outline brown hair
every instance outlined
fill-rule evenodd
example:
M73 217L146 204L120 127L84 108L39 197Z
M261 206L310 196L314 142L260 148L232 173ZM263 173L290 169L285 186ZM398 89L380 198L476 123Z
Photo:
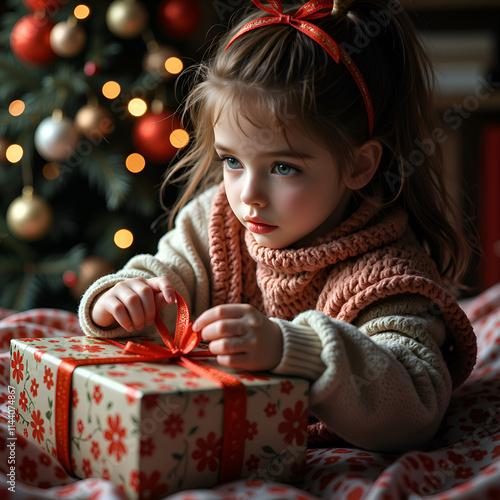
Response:
M352 58L366 81L373 102L375 123L372 137L383 145L383 155L377 172L370 183L355 195L368 198L376 190L382 190L386 211L395 205L403 206L409 214L411 226L418 239L435 261L442 276L450 284L458 284L465 274L471 255L472 248L463 230L459 212L446 191L437 117L432 100L433 76L432 69L410 18L396 0L348 0L337 2L335 13L313 22L329 34ZM222 180L220 165L214 161L213 135L215 99L223 99L225 105L237 104L243 112L251 108L247 103L261 103L270 110L279 128L284 131L292 115L302 125L303 129L329 148L342 173L354 160L357 147L369 139L368 119L362 96L352 76L342 64L337 64L318 43L286 24L261 27L239 37L224 51L227 43L242 26L249 21L266 15L262 10L253 10L221 39L213 56L196 68L194 86L185 103L184 114L185 125L192 131L191 143L176 164L167 172L162 188L171 181L183 182L183 189L170 213L170 225L180 209L199 192ZM297 10L296 6L284 12L292 14Z

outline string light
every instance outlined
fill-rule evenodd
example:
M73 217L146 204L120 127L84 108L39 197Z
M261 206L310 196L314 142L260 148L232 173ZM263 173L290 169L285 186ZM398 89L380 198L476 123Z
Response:
M18 116L22 114L24 112L25 108L25 103L21 100L15 100L10 103L9 108L9 113L13 116Z
M137 117L144 115L144 114L147 110L147 103L142 99L138 98L135 98L131 99L128 105L128 109L130 114Z
M89 15L90 14L90 10L88 6L84 4L81 4L76 6L73 13L75 17L76 18L80 20L86 19Z
M126 159L126 167L130 172L135 173L141 172L145 168L146 162L144 157L138 153L131 153Z
M121 87L120 86L117 82L113 81L109 81L104 84L102 88L102 92L105 97L109 99L115 99L119 95L121 91Z
M12 144L7 148L6 153L6 157L9 162L14 163L18 163L22 158L24 153L23 149L20 145L16 144Z
M53 180L57 179L60 174L61 169L59 165L58 164L54 162L50 162L50 163L45 164L42 170L42 173L44 177L48 180Z
M185 130L181 129L176 129L171 133L169 138L171 143L174 147L179 149L185 147L189 142L189 135Z
M132 245L133 241L133 236L132 232L126 229L121 229L117 231L116 232L114 236L114 242L116 246L122 249L124 249L128 248Z
M175 57L169 57L165 62L165 70L171 74L179 74L183 69L183 63L179 58Z

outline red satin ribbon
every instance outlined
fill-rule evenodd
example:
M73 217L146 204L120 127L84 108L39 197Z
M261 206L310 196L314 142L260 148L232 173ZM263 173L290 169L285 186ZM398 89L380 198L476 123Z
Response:
M315 41L326 50L336 63L342 61L354 79L362 96L368 117L370 136L372 136L374 124L374 114L372 100L367 86L359 70L348 54L325 32L309 21L330 15L333 9L333 0L310 0L293 15L284 15L281 0L269 0L270 7L257 0L251 0L257 7L273 16L260 18L246 24L240 30L227 44L225 50L238 38L249 31L265 26L277 24L289 24Z
M74 475L70 457L69 434L69 415L72 373L77 366L116 363L173 361L197 374L210 380L222 388L224 399L224 417L221 456L220 460L219 481L226 482L240 477L243 463L245 439L244 426L246 422L247 395L245 385L228 373L210 366L206 366L189 358L214 356L206 351L192 351L200 343L200 334L192 331L187 304L176 292L178 309L176 329L174 339L157 313L155 320L155 324L166 347L148 342L140 344L128 341L125 346L111 339L102 339L133 355L115 357L83 359L63 358L58 368L56 387L55 421L56 446L58 458L68 472Z

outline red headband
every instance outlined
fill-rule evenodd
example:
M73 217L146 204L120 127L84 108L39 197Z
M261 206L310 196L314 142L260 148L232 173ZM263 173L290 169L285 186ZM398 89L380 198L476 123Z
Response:
M363 98L368 117L370 136L372 135L374 120L373 106L368 88L359 70L348 54L326 33L308 20L316 19L328 16L333 10L333 0L310 0L304 5L293 15L284 15L282 7L281 0L268 0L271 6L265 6L258 0L251 0L255 5L262 10L274 16L275 17L265 17L257 19L246 24L227 44L226 49L236 39L247 32L262 26L267 26L275 24L288 24L305 34L322 46L335 61L337 63L341 60L349 71L354 79L360 91ZM327 9L327 12L318 12Z

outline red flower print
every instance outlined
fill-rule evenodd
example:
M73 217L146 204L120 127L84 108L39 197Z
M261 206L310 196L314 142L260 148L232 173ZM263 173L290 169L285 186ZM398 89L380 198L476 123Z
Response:
M187 372L180 375L182 376L180 377L185 378L201 378L201 376L192 372Z
M140 456L152 456L152 454L156 447L152 438L146 438L148 439L141 440L140 449Z
M482 450L478 448L471 450L467 453L467 454L468 457L472 458L476 461L481 461L486 454L487 456L487 451Z
M130 472L130 479L129 483L132 488L136 493L139 491L140 479L139 472L135 469Z
M303 401L297 401L293 410L290 408L286 408L283 412L283 416L285 421L280 423L278 427L278 432L286 434L283 439L285 443L291 443L295 439L297 444L299 445L303 444L305 440L304 429L306 429L308 417L308 410L304 406Z
M127 374L123 372L119 372L111 371L107 373L108 376L117 377L125 377Z
M141 472L139 473L140 491L140 498L150 498L164 496L168 489L168 484L160 482L162 478L160 473L157 469L150 474L152 475L148 477L147 473Z
M102 394L101 390L100 385L97 385L94 387L93 398L96 404L99 404L102 399Z
M18 384L24 378L23 371L24 370L23 357L18 351L14 351L13 356L11 362L11 366L13 370L12 373L12 378L15 379Z
M265 414L266 412L267 417L271 417L275 415L276 413L276 404L274 403L270 403L270 401L264 410Z
M73 408L77 408L79 400L78 397L78 392L76 388L72 390L72 406Z
M191 381L189 381L184 384L188 387L194 388L198 388L199 386L199 384L195 382Z
M246 439L250 441L253 440L254 436L258 434L257 426L257 422L250 423L247 419L246 424L247 428L246 429Z
M221 446L222 438L216 439L216 434L211 431L208 435L206 440L202 438L197 438L196 443L197 448L192 454L192 458L198 461L197 465L197 469L200 473L207 468L214 473L217 469L217 462L218 462L221 450Z
M253 454L252 453L250 457L245 463L245 464L248 470L250 471L258 469L260 458L256 456Z
M19 422L20 418L19 410L16 407L15 412L15 418L16 422Z
M74 345L70 347L73 350L80 353L85 352L93 353L100 352L104 350L104 347L97 345Z
M145 367L140 370L143 372L155 372L159 371L159 368L155 367Z
M28 430L29 429L25 428L23 429L23 433L25 437L28 437Z
M122 455L126 453L126 449L124 444L122 440L126 434L126 429L120 425L121 421L120 414L116 414L115 418L109 415L107 420L109 428L104 432L104 436L106 440L110 441L108 449L108 454L111 455L115 454L117 461L121 461Z
M499 455L500 457L500 445L499 445L495 447L492 452L492 459L497 458Z
M45 454L40 454L39 457L39 462L43 465L47 467L50 466L51 462L49 455Z
M78 419L77 424L77 429L80 435L84 432L84 425L81 419Z
M184 422L181 415L172 413L167 418L164 423L164 428L163 432L170 435L171 438L175 438L176 435L183 432L183 426Z
M471 467L465 467L459 466L455 471L455 478L458 479L467 479L473 476L474 475Z
M20 475L21 480L26 482L33 483L38 476L37 467L37 463L35 460L31 460L28 456L24 455L21 464L19 467Z
M46 384L48 391L54 385L53 376L52 370L50 368L46 366L45 368L44 383Z
M103 469L101 474L103 479L108 480L110 479L110 474L108 469Z
M39 444L42 442L44 436L43 435L45 431L44 426L43 428L44 421L41 417L40 410L33 410L31 417L31 426L33 429L32 434L33 438L38 440Z
M288 395L294 387L291 381L287 380L288 381L284 381L280 382L281 388L281 392Z
M34 358L36 362L40 362L44 353L44 352L40 350L36 350L34 354ZM39 346L42 347L44 346Z
M88 459L83 459L82 467L85 477L86 478L87 478L91 477L92 473L92 469L90 464L90 460Z
M209 402L209 398L204 395L205 394L200 394L199 396L193 399L193 402L197 405L203 406Z
M28 398L27 400L25 391L22 391L20 394L19 404L24 412L26 411L28 403Z
M125 394L127 401L129 405L133 404L138 398L140 394L141 393L132 387L128 386L128 384L124 384L127 386L126 389Z
M166 378L176 378L176 374L169 372L162 372L158 374L159 377Z
M466 461L466 459L463 455L455 453L456 452L451 451L447 451L448 457L451 462L456 465L467 462Z
M95 460L98 460L99 457L101 452L100 451L99 443L95 441L92 441L91 452Z
M33 379L31 383L31 385L30 390L34 398L35 397L36 397L38 393L37 392L39 385L36 381L36 379Z

